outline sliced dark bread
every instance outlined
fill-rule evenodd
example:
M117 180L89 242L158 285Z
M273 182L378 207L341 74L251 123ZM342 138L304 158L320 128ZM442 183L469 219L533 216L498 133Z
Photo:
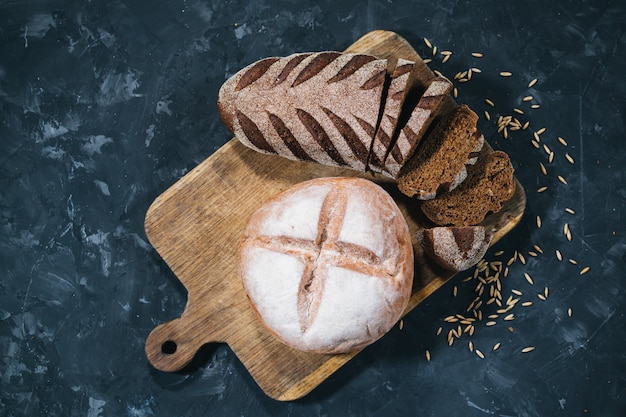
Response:
M399 58L392 70L388 89L383 94L386 98L379 126L374 139L370 153L368 167L371 171L378 172L382 172L388 151L392 144L392 140L395 136L396 127L407 96L414 86L421 82L416 73L419 66L414 62Z
M384 163L385 173L392 178L396 178L399 173L402 166L411 158L418 146L422 138L433 121L439 114L452 88L452 84L446 77L434 77L430 82L414 108L412 110L409 118L399 131L392 148L389 151Z
M480 261L488 249L493 236L482 226L443 227L443 226L418 230L416 237L418 241L422 246L425 252L431 259L444 268L453 271L461 271L469 269Z
M466 226L479 224L489 212L496 212L500 210L503 203L512 197L515 191L514 170L508 155L501 151L494 151L483 156L473 165L467 165L468 176L457 188L449 192L440 194L436 198L422 203L421 208L426 217L438 225Z
M422 200L433 199L441 189L445 191L458 184L466 163L479 144L479 136L475 135L478 117L467 105L460 105L451 112L440 119L432 131L424 138L419 150L402 167L397 177L398 188L405 195Z

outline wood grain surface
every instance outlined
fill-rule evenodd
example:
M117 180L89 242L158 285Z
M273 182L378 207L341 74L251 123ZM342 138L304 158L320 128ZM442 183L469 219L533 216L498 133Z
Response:
M386 177L309 163L292 161L276 156L259 154L232 139L156 199L148 210L145 221L145 231L150 242L188 291L188 302L181 317L158 326L148 336L145 347L148 359L155 368L164 371L179 371L189 363L202 345L213 342L224 342L231 348L259 386L268 396L281 401L294 400L307 394L358 353L331 355L306 353L283 345L261 326L244 295L238 272L238 251L241 234L250 216L265 200L292 185L312 178L336 176L359 176L376 182L390 193L404 214L412 234L416 260L413 292L405 315L454 275L435 266L423 255L415 239L415 232L426 223L415 202L401 194L393 181ZM356 41L346 51L368 53L393 60L400 57L420 62L420 58L407 41L391 31L372 31ZM515 195L498 213L489 215L483 224L496 230L492 244L509 232L522 218L526 202L524 191L518 181ZM433 77L427 65L423 64L423 77Z

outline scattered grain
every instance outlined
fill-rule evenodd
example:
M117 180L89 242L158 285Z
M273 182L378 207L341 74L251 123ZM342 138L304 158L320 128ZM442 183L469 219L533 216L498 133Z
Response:
M527 96L526 96L521 100L524 102L532 101L533 100L533 96L531 95Z
M532 351L535 350L535 347L531 346L527 347L526 347L522 349L522 353L527 353Z
M581 270L579 274L582 275L587 273L588 271L589 273L590 268L591 267L587 266L585 267Z
M533 244L533 248L538 252L542 254L543 254L543 250L539 246L535 244L534 246Z
M540 164L540 168L543 175L547 175L547 169L543 163L541 161ZM536 147L538 148L539 144L538 146L538 143Z
M529 107L531 107L531 109L536 109L540 108L540 104L533 104Z
M560 251L560 250L556 249L558 250L555 250L555 252L556 258L560 261L564 260L563 259L562 255Z
M542 294L541 293L537 294L537 296L540 300L545 301L546 301L546 297Z
M432 43L428 40L430 39L424 38L424 42L429 49L432 49L433 47Z
M524 123L522 127L523 130L526 130L529 126L530 122L528 121Z
M524 265L526 264L526 260L524 256L520 253L519 254L519 258L520 262Z
M534 304L533 303L532 301L525 301L527 302L523 302L521 305L524 307L528 307Z
M537 191L539 193L545 192L548 188L547 186L542 186L544 187L540 187Z
M506 321L509 321L514 320L514 314L512 313L504 317L505 322Z
M516 113L523 115L524 113L524 111L518 108L515 108L512 110Z
M443 329L441 328L443 327L439 327L436 332L437 337L438 336L441 335Z
M457 286L454 286L452 291L453 297L456 297L458 292Z
M501 345L501 343L499 342L497 343L493 346L492 351L495 351L499 349Z
M471 55L476 58L482 58L484 55L482 53L478 52L472 52Z
M430 350L426 350L425 352L426 360L430 362L431 360L431 355L429 351Z
M485 325L491 327L489 326L493 326L497 324L497 322L495 321L489 321L485 323Z
M531 80L528 85L528 89L529 88L533 87L537 82L539 80L536 78L532 80Z
M424 58L423 61L425 64L428 64L432 62L432 59L430 58Z
M554 152L550 152L548 156L548 162L551 163L553 162L554 158Z
M572 307L568 308L567 313L569 317L572 317L572 308L570 308Z
M569 153L565 153L565 157L570 164L574 164L575 162L573 158Z
M534 282L531 276L526 272L524 272L524 276L527 282L531 285L535 284L534 283Z
M507 71L501 71L499 75L503 77L511 77L513 74L511 72Z
M544 131L548 130L544 127L540 128L538 131L537 129L537 134L541 135L542 134L546 132Z
M575 213L576 212L572 209L568 207L568 208L565 209L565 212L570 213L568 214L574 215Z
M567 185L567 181L566 180L563 176L560 175L557 177L560 182Z
M404 326L404 321L401 319L399 322L399 330L402 330Z
M468 343L468 347L470 351L473 351L474 349L473 342L470 340Z
M574 259L571 259L571 258L567 260L571 263L569 264L576 265L579 263Z
M522 296L523 294L520 290L514 289L512 289L511 292L516 295L518 296Z
M561 137L558 137L558 141L564 146L567 146L568 145L565 139Z
M496 252L495 251L494 256L496 256L497 257L502 255L505 252L502 250L500 250Z
M454 98L457 98L458 96L458 89L459 88L455 87L454 86L453 93Z
M476 349L475 352L477 355L478 356L482 359L484 359L485 356L484 355L480 350Z
M541 228L542 224L541 218L538 214L536 217L536 224L537 228Z

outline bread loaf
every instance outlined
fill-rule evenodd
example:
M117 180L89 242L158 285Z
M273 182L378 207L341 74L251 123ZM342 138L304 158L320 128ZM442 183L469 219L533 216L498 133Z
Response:
M331 52L295 54L284 58L272 57L257 62L246 67L225 82L219 92L218 107L222 120L242 143L260 152L280 155L294 160L313 161L328 165L346 167L365 172L371 146L377 126L386 74L387 62L370 55Z
M423 202L421 208L426 217L436 224L441 225L447 225L462 226L475 225L481 222L489 212L496 212L500 210L503 203L512 197L515 190L514 169L507 154L501 151L495 151L481 157L474 165L467 166L468 174L467 179L454 190L440 195L432 200Z
M446 269L454 271L461 271L466 270L477 264L484 256L489 247L492 236L483 226L467 226L465 227L437 227L426 229L421 229L417 232L416 237L418 241L422 246L426 254L439 265Z
M324 353L346 352L361 348L380 338L398 321L410 297L414 270L412 246L407 224L391 196L372 181L356 178L321 178L297 184L267 201L252 215L242 237L240 249L240 269L243 286L252 307L261 321L279 340L296 349Z

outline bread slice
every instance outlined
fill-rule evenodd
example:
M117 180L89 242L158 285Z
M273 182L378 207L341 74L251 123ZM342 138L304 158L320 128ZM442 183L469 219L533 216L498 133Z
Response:
M294 160L313 161L323 164L350 168L361 171L366 169L370 150L378 122L388 61L369 55L359 54L344 54L332 51L313 53L301 53L282 58L274 57L263 59L245 67L225 82L219 91L218 108L222 119L226 125L243 144L262 153L277 154Z
M401 168L411 157L417 148L422 138L433 121L438 115L452 88L452 84L446 77L438 76L431 80L415 107L411 112L410 117L406 123L400 130L396 139L386 157L384 164L384 170L387 175L395 179L399 173Z
M477 148L479 140L475 134L478 117L467 105L461 105L439 120L436 126L424 139L419 151L406 163L402 167L397 178L398 188L405 195L422 200L434 199L440 190L449 190L459 183L459 178L471 153Z
M414 258L409 229L403 216L393 199L383 188L367 179L344 177L340 178L320 178L299 183L266 201L251 217L243 233L240 248L240 269L243 287L253 310L261 321L279 340L296 349L321 353L349 352L366 346L384 335L399 319L410 298L414 272Z
M368 167L370 170L379 173L383 171L384 163L392 143L401 112L408 94L416 84L420 81L416 76L416 71L418 67L415 62L399 58L396 63L395 67L392 71L388 89L383 95L386 98L379 126L374 139L370 153Z
M461 271L466 270L477 264L484 256L492 239L492 235L482 226L443 227L443 226L418 230L416 237L426 253L431 259L444 268L453 271Z
M467 166L468 174L467 179L460 184L457 188L447 193L443 193L434 199L422 203L421 208L426 217L438 225L466 226L479 224L489 212L496 212L500 210L503 203L512 197L515 191L514 170L508 155L501 151L495 151L481 157L474 165Z

